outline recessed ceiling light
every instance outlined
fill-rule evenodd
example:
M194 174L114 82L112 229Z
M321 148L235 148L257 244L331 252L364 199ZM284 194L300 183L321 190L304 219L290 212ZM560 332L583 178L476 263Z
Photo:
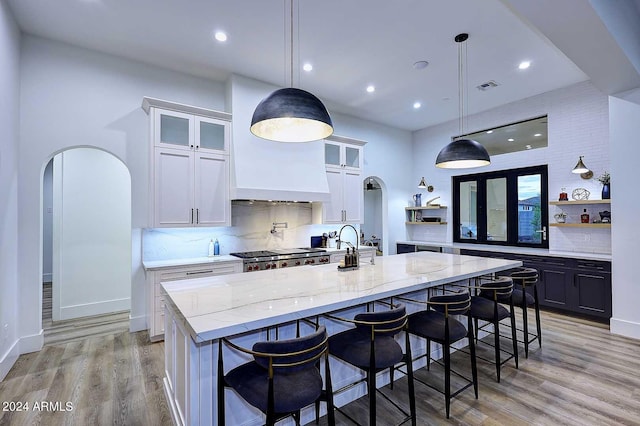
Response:
M414 69L419 70L426 68L429 64L429 62L427 61L422 60L414 63L413 66Z
M216 31L214 36L216 40L220 42L224 42L227 41L227 34L222 31Z
M415 109L419 109L421 107L421 103L419 102L414 102L413 107Z
M490 130L485 132L488 134L494 133L493 132L493 130Z
M521 71L522 70L529 68L531 64L530 61L524 61L520 63L518 67Z
M533 135L535 136L533 137L539 137L543 135L541 133L537 133Z
M513 138L509 138L507 139L509 142L513 142L515 140Z
M369 93L373 93L375 90L375 86L371 85L369 85L368 87L367 85L366 91Z
M310 72L313 68L313 66L309 63L305 63L303 66L303 70L307 72Z

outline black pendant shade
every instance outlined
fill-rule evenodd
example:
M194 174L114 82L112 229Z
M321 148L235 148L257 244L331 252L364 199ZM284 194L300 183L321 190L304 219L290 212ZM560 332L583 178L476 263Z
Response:
M284 88L275 91L261 101L254 111L250 129L253 134L261 138L282 142L306 142L324 139L333 133L332 121L323 103L314 95L301 89L293 88Z
M445 146L439 153L436 160L436 166L440 168L468 168L484 166L490 164L490 156L484 147L479 143L470 139L458 139Z

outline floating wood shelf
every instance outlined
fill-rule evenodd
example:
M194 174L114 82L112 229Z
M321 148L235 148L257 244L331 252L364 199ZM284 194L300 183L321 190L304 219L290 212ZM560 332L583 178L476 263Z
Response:
M609 204L612 202L611 201L607 199L608 200L585 200L563 201L550 201L549 204L562 206L563 205L580 205L603 204Z
M416 222L406 221L405 224L410 225L445 225L448 223L446 222Z
M612 224L608 223L551 223L550 226L559 227L574 227L595 228L610 228Z

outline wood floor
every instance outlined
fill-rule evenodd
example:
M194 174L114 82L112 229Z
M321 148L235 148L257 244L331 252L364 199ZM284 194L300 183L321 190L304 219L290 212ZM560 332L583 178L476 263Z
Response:
M444 418L444 396L420 384L416 384L419 425L457 424L468 425L640 425L640 341L610 335L608 329L601 325L573 319L550 313L543 313L543 348L533 346L528 359L521 358L518 371L511 362L502 367L502 383L496 383L494 365L479 360L480 399L474 399L472 390L466 390L451 402L451 419ZM64 344L46 346L42 351L21 356L0 386L0 403L11 402L49 402L72 403L73 411L36 411L22 412L0 411L0 425L169 425L171 421L161 385L163 372L163 343L149 343L147 332L132 333L122 332L113 335L89 338ZM366 422L367 401L359 400L346 407L350 414ZM395 414L392 408L380 403L378 411L378 425L390 425ZM392 391L383 391L395 399L406 401L406 379L400 379ZM420 370L418 376L440 385L440 367L433 365L431 372ZM464 353L458 352L451 358L459 371L468 372L468 358ZM478 350L490 356L493 348L481 346ZM338 424L350 424L339 413Z

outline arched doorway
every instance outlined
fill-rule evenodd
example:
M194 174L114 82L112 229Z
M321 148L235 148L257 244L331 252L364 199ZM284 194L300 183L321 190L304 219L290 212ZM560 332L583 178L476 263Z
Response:
M95 330L108 331L128 328L128 316L131 300L131 179L127 167L112 154L96 148L80 147L66 150L56 154L46 166L43 179L43 282L50 278L50 290L43 284L43 328L45 332L45 343L94 334ZM52 338L54 329L63 330ZM82 335L78 335L77 329L82 329ZM69 329L76 334L70 336Z
M378 255L389 254L387 220L388 215L386 186L383 180L376 176L369 176L363 180L364 200L364 221L360 228L363 235L364 233L364 243L375 245L378 251Z

